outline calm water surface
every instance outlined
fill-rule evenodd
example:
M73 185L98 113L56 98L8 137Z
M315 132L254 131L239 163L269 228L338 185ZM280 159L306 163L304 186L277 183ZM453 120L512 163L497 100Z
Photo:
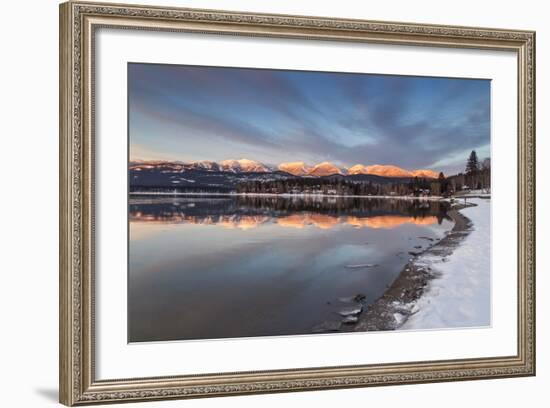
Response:
M409 251L419 251L431 242L425 238L439 239L453 226L446 214L447 208L445 203L415 200L327 197L266 197L216 196L143 197L132 196L130 200L129 253L129 342L303 334L310 333L325 322L339 321L338 311L349 305L344 299L360 294L365 295L365 304L375 301L395 279L410 256Z

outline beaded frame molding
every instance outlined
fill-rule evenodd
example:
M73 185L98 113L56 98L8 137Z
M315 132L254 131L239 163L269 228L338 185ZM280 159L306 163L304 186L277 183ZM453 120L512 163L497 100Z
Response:
M242 13L238 12L79 2L67 2L60 6L60 402L69 405L292 391L525 376L535 375L535 32L526 31L296 16ZM296 369L269 371L105 380L95 379L94 320L94 53L94 32L100 27L181 32L192 32L247 36L311 39L512 51L517 54L518 126L517 140L518 146L518 262L517 266L518 292L517 355L471 359Z

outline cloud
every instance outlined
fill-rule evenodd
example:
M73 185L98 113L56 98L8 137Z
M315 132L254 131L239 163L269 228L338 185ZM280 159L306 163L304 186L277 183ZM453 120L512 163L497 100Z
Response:
M289 160L317 161L331 160L340 165L367 164L393 164L408 168L418 168L434 166L459 166L450 159L474 148L490 144L490 81L457 79L250 69L201 67L147 64L129 64L130 143L139 143L145 155L148 148L158 155L165 149L167 154L216 160L254 155L253 159L272 164Z

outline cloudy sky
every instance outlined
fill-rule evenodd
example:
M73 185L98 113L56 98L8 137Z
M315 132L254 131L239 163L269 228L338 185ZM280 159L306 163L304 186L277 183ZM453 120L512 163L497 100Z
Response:
M490 80L480 80L273 70L203 67L131 63L128 68L130 160L162 159L186 161L248 158L272 165L287 161L304 161L311 165L325 160L347 167L357 164L392 164L408 169L429 168L449 174L462 171L471 150L476 150L480 159L490 155Z

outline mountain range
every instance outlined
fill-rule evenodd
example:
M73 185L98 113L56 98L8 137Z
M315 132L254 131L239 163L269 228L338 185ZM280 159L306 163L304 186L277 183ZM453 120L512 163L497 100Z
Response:
M348 169L339 167L329 162L324 162L311 166L303 162L292 162L282 163L277 166L269 166L254 160L240 159L236 160L183 162L177 161L131 161L129 167L129 179L131 191L140 191L157 190L161 191L177 189L192 192L228 192L235 191L242 182L257 181L270 182L296 179L309 180L318 178L328 180L343 179L356 183L390 184L407 182L416 176L423 178L436 178L439 174L430 170L420 170L408 171L395 166L379 165L366 166L357 164Z
M372 175L391 178L437 178L439 173L428 169L408 170L392 165L368 165L357 164L347 168L339 167L327 161L311 166L301 161L282 163L275 167L266 165L258 161L245 159L225 160L219 162L209 161L180 162L158 161L134 161L130 163L130 171L138 171L157 169L172 170L176 172L182 172L192 170L198 170L214 172L227 172L236 174L243 173L268 173L281 172L300 177L322 177L334 175Z

